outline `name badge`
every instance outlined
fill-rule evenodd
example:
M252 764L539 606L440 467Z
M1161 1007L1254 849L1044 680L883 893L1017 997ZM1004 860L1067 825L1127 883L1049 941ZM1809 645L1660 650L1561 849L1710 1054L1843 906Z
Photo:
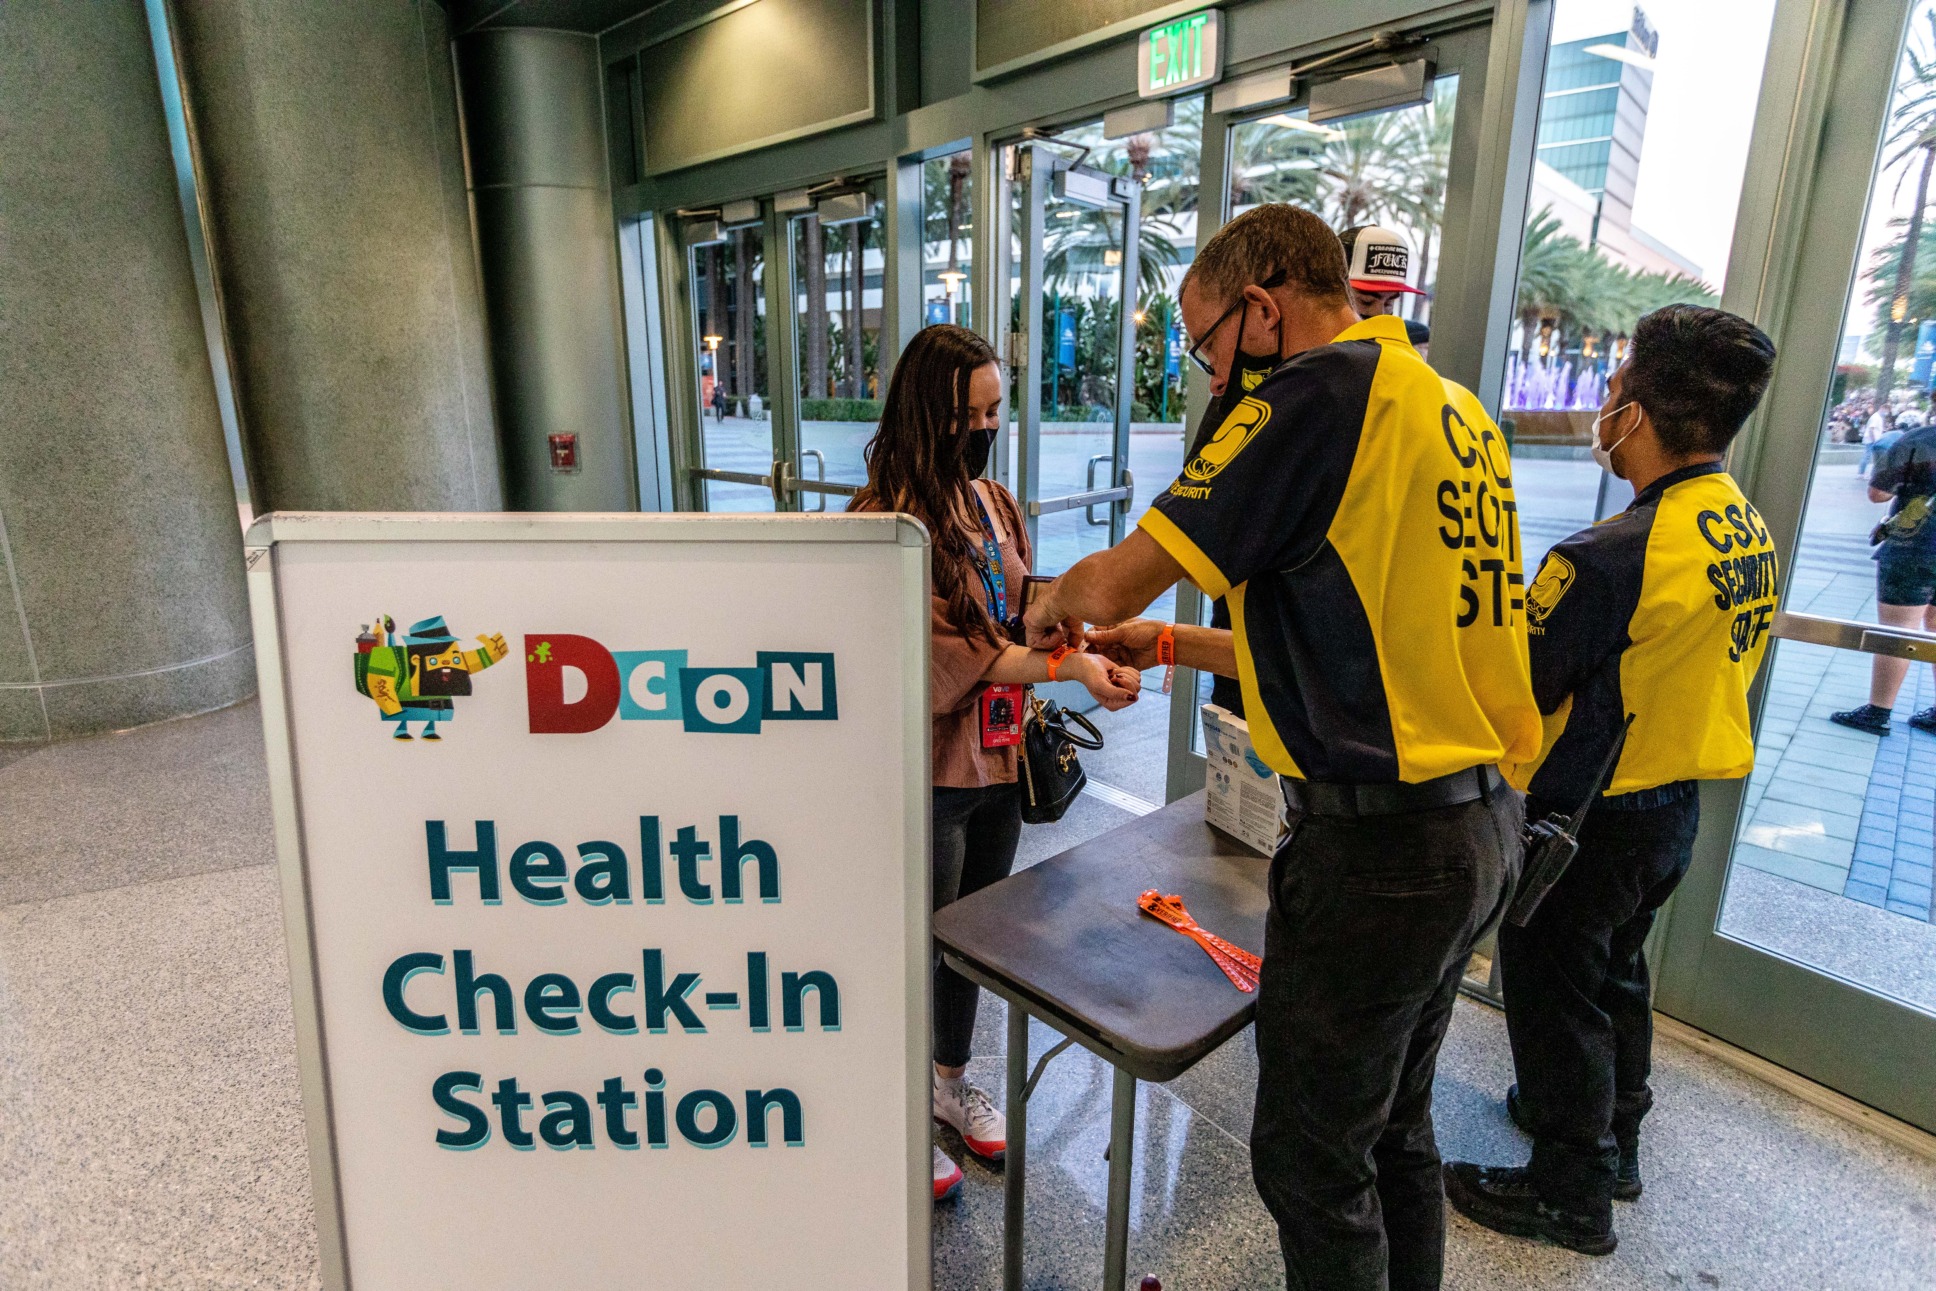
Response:
M981 730L981 746L985 749L1019 746L1022 742L1022 712L1024 700L1024 687L1020 684L997 684L985 687L980 702Z

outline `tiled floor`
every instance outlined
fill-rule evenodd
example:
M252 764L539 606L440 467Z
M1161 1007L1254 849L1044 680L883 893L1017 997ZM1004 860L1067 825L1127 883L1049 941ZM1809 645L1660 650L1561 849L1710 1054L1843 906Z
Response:
M0 1287L10 1291L121 1291L125 1288L305 1288L319 1285L277 891L270 860L257 711L254 707L0 759ZM1909 1288L1936 1285L1936 1167L1682 1047L1664 1041L1657 1056L1660 1103L1643 1150L1647 1196L1619 1211L1621 1250L1603 1261L1509 1240L1452 1219L1446 1285L1483 1291L1539 1287ZM1132 1272L1157 1272L1167 1288L1262 1288L1282 1284L1273 1231L1250 1185L1247 1146L1254 1059L1243 1034L1171 1085L1142 1088L1133 1185ZM1099 1276L1110 1079L1099 1061L1074 1049L1051 1066L1032 1109L1028 1286L1039 1289L1093 1287ZM1526 1150L1497 1101L1511 1074L1502 1019L1488 1008L1462 1003L1445 1051L1435 1106L1446 1153L1510 1161ZM946 1291L999 1285L1001 1174L971 1162L964 1194L936 1214L936 1286ZM1025 862L1128 818L1115 807L1086 798L1058 826L1026 832ZM992 1001L982 1011L973 1076L1000 1095L1003 1010ZM1910 921L1809 888L1835 907L1907 927Z

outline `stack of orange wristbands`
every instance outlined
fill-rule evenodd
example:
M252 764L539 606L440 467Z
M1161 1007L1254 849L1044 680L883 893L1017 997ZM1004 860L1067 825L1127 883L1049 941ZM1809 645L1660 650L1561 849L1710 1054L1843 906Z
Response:
M1262 962L1259 957L1203 929L1188 913L1179 896L1161 894L1153 888L1141 893L1138 903L1143 912L1165 923L1198 943L1238 989L1247 993L1257 991Z

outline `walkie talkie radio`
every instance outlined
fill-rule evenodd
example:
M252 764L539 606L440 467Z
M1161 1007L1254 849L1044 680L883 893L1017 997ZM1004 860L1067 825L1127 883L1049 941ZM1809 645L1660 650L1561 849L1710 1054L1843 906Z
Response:
M1571 818L1553 814L1540 821L1527 823L1524 836L1524 861L1520 880L1506 915L1506 921L1517 927L1525 927L1545 896L1557 882L1578 851L1578 833L1594 801L1603 793L1616 766L1635 716L1628 714L1586 799Z

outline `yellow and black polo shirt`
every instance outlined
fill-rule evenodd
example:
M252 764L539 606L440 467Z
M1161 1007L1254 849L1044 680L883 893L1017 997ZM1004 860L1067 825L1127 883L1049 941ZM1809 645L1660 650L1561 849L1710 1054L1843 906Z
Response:
M1478 765L1531 758L1538 749L1539 717L1529 685L1523 578L1509 453L1503 438L1471 393L1437 375L1408 342L1402 319L1380 315L1281 365L1239 403L1139 523L1208 596L1228 596L1251 737L1260 756L1279 773L1316 781L1369 784L1423 781Z
M1506 766L1510 782L1570 812L1589 795L1626 714L1635 719L1606 793L1620 795L1688 780L1738 778L1752 771L1754 749L1745 694L1765 653L1776 602L1778 563L1767 527L1719 462L1682 468L1649 485L1627 510L1563 541L1548 553L1527 596L1534 694L1546 719L1540 755L1525 764Z

